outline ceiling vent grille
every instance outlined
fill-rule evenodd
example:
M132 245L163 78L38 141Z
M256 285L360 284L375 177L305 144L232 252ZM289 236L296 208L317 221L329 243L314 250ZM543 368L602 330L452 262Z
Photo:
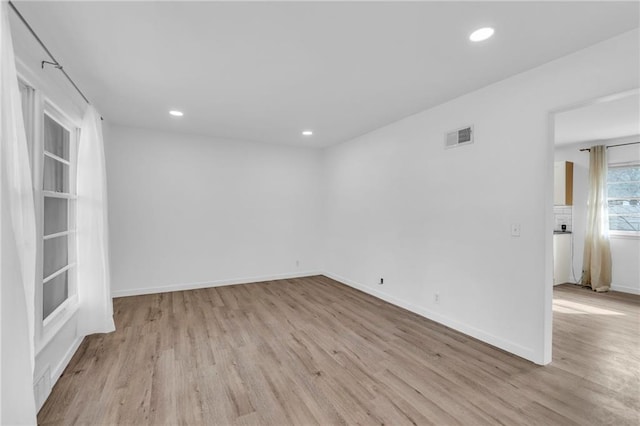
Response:
M449 132L445 136L445 148L449 148L461 146L471 144L474 142L473 130L473 126L468 126Z

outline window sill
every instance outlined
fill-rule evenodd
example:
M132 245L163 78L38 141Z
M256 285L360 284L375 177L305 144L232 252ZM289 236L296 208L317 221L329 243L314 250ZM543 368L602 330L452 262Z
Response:
M621 239L640 239L640 232L614 232L610 231L609 236L610 238Z
M42 334L38 342L36 342L35 353L37 355L49 344L76 313L79 307L77 296L75 295L68 299L63 303L43 321L42 328Z

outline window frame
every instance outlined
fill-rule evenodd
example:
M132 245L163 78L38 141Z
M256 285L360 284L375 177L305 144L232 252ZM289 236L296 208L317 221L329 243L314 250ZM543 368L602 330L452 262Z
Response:
M76 220L77 198L77 153L80 131L80 124L68 116L39 90L20 77L18 81L30 91L27 101L28 107L23 109L26 132L31 151L32 172L36 218L36 236L37 240L36 261L36 279L34 308L35 340L35 353L40 353L77 311L79 306L77 292L77 235ZM55 159L68 164L68 193L60 193L43 190L44 163L46 157L54 158L58 156L46 152L44 144L44 126L45 114L69 132L69 160ZM67 226L65 231L44 236L44 202L46 197L67 199ZM47 277L43 277L44 240L67 237L67 264ZM67 298L44 319L44 285L57 275L66 272L68 277L67 286Z
M610 237L636 239L640 239L640 231L616 230L609 229L609 233ZM608 169L618 168L633 167L640 167L640 161L633 161L629 162L624 162L608 163ZM610 200L625 200L636 199L636 198L632 198L610 197L607 193L607 206ZM610 214L608 214L607 220L607 224L609 224L609 220ZM609 185L608 176L607 178L607 186ZM637 198L640 203L640 197Z

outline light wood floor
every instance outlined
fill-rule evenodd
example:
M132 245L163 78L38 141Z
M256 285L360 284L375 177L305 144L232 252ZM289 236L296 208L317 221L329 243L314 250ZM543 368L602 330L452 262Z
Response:
M115 299L116 333L86 338L39 414L40 424L156 424L283 425L384 424L388 425L575 424L640 424L640 297L596 293L569 285L555 287L554 358L552 365L541 367L321 276L307 278Z

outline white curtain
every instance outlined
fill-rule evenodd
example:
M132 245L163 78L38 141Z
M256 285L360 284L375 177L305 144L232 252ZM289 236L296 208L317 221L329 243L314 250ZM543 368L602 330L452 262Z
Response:
M34 344L34 302L36 259L36 233L32 183L28 150L21 106L21 99L16 72L14 55L8 16L8 5L6 1L0 0L0 180L0 297L1 301L0 368L1 381L0 406L0 423L13 425L24 424L36 424L36 411L33 390Z
M106 170L101 119L95 108L89 105L84 116L78 150L77 177L77 198L78 290L79 305L78 332L82 335L115 331L110 284L107 204Z
M611 257L609 237L609 226L607 192L607 151L604 145L590 147L589 192L587 206L587 217L583 265L583 284L590 286L594 290L600 292L608 291L611 284Z

